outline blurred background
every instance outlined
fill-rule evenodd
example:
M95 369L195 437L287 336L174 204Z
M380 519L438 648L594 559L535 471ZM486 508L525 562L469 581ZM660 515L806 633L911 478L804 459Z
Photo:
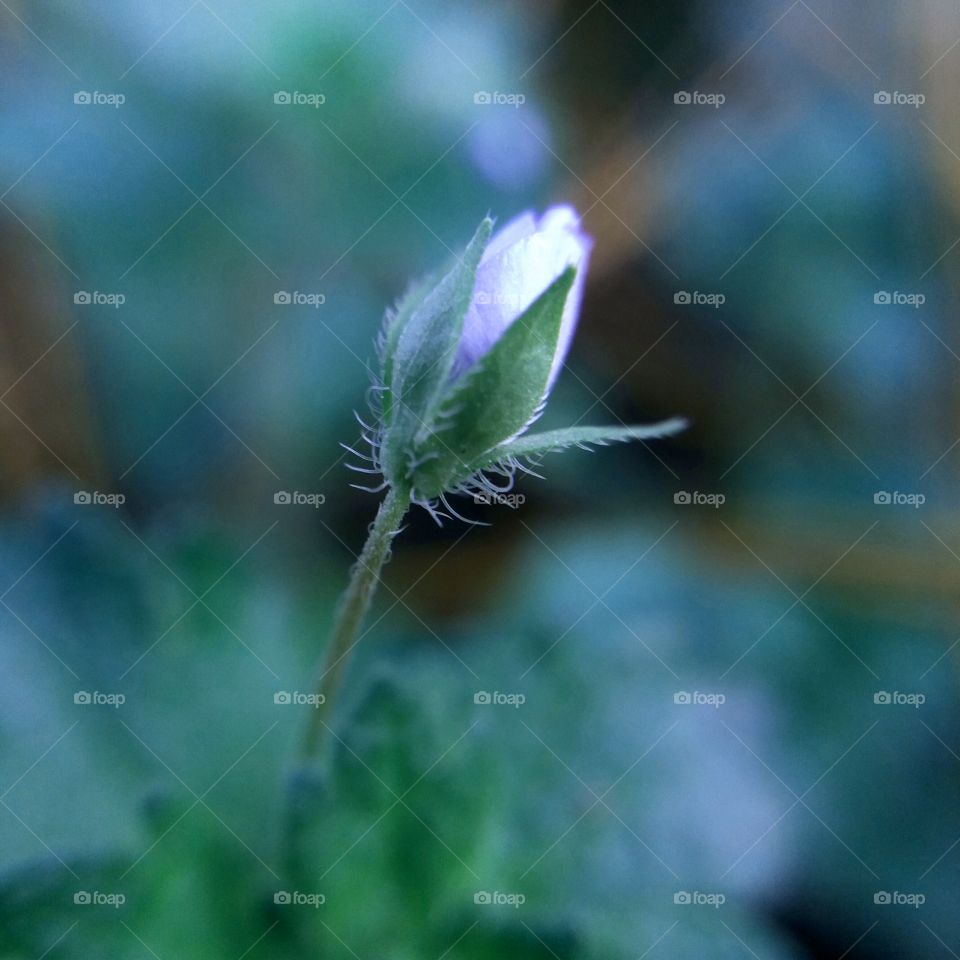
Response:
M0 958L520 957L927 958L960 953L960 741L957 611L960 557L955 488L960 454L955 268L960 252L960 11L946 0L860 4L828 0L636 3L224 0L0 2L0 442ZM543 425L637 423L684 414L692 427L673 440L547 458L519 508L460 506L488 528L410 516L339 702L334 767L322 781L292 771L314 665L378 499L352 488L340 443L356 443L381 315L412 280L459 250L487 211L502 219L556 202L573 202L596 241L579 333ZM274 503L277 492L310 494L314 503Z

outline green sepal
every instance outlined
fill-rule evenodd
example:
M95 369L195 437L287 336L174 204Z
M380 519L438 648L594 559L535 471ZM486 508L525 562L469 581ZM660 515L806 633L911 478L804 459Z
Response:
M576 275L575 268L569 267L512 323L489 351L442 395L437 416L416 435L416 461L419 465L410 480L418 497L433 498L467 480L475 471L475 465L492 449L502 445L518 435L538 416L547 395L553 363L557 351L564 308Z
M414 437L425 430L429 432L438 404L438 396L447 388L462 333L464 319L471 301L479 263L490 238L493 221L485 217L463 255L442 280L426 293L419 287L403 305L386 332L383 345L384 386L391 396L383 401L386 412L383 439L383 465L387 479L393 483L405 479L414 444Z
M443 274L438 271L421 278L410 286L393 309L387 312L379 346L381 365L379 385L383 387L389 387L393 378L394 357L400 334L414 312L443 278ZM384 388L381 392L381 412L384 423L390 421L392 391Z
M534 458L553 452L559 452L572 446L606 445L610 443L661 438L675 434L686 428L688 422L682 418L672 418L652 425L615 427L576 427L559 429L523 436L495 448L473 464L475 472L507 461L512 458Z

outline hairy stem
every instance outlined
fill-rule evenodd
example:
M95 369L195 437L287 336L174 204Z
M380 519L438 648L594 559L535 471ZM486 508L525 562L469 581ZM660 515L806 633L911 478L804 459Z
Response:
M321 759L334 703L350 653L360 638L360 630L378 584L381 570L388 555L391 543L410 504L410 491L390 488L378 511L363 549L351 572L350 581L340 601L331 638L324 657L314 689L321 699L318 706L311 711L301 745L301 758L306 761Z

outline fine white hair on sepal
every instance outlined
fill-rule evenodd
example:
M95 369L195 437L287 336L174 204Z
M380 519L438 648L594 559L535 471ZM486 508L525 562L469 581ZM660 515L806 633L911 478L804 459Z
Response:
M376 460L374 457L365 455L356 450L352 447L346 444L341 443L340 446L346 451L364 461L376 465ZM361 472L369 472L374 473L379 472L379 470L366 468Z
M443 527L443 519L450 519L450 517L442 513L437 509L438 499L434 498L430 499L413 497L411 501L414 505L418 506L425 510L438 527Z
M440 496L440 500L453 517L472 526L490 526L490 524L482 521L473 520L462 515L452 508L445 494Z
M360 440L367 445L369 453L364 453L347 444L341 442L340 446L349 453L359 459L362 465L346 463L346 468L354 472L366 474L383 476L383 466L381 457L383 436L383 427L379 416L375 396L386 388L374 381L368 389L366 398L371 412L373 423L367 423L356 410L352 412L361 428ZM374 488L356 484L350 484L355 489L376 493L386 489L389 484L385 476L383 482Z
M539 466L539 461L531 460L526 465L516 458L510 457L506 462L510 464L513 469L540 480L546 480L546 477L532 469L533 466Z

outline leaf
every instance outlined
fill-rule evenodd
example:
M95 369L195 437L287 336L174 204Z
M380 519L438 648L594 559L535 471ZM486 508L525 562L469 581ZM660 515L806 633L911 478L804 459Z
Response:
M532 457L561 451L572 446L598 445L635 440L655 439L675 434L686 428L688 422L682 418L672 418L652 425L617 427L572 427L523 436L491 450L481 461L475 464L475 469L482 469L511 457Z
M476 911L473 902L481 863L493 846L497 828L493 769L497 761L488 742L467 736L475 719L467 681L448 682L459 667L443 664L437 672L412 669L408 651L401 670L398 664L383 665L357 700L335 740L327 782L298 786L295 831L296 862L291 889L326 892L327 901L322 911L299 911L296 919L311 950L300 955L346 957L331 930L361 956L375 956L391 943L397 956L437 957L472 923L468 921L450 934L448 918ZM433 695L420 686L432 682Z
M575 268L569 266L505 332L486 355L456 383L443 401L441 428L431 435L419 437L418 459L426 461L413 482L419 496L433 497L467 479L475 470L473 466L486 452L520 433L537 415L546 397L565 304L576 274Z

